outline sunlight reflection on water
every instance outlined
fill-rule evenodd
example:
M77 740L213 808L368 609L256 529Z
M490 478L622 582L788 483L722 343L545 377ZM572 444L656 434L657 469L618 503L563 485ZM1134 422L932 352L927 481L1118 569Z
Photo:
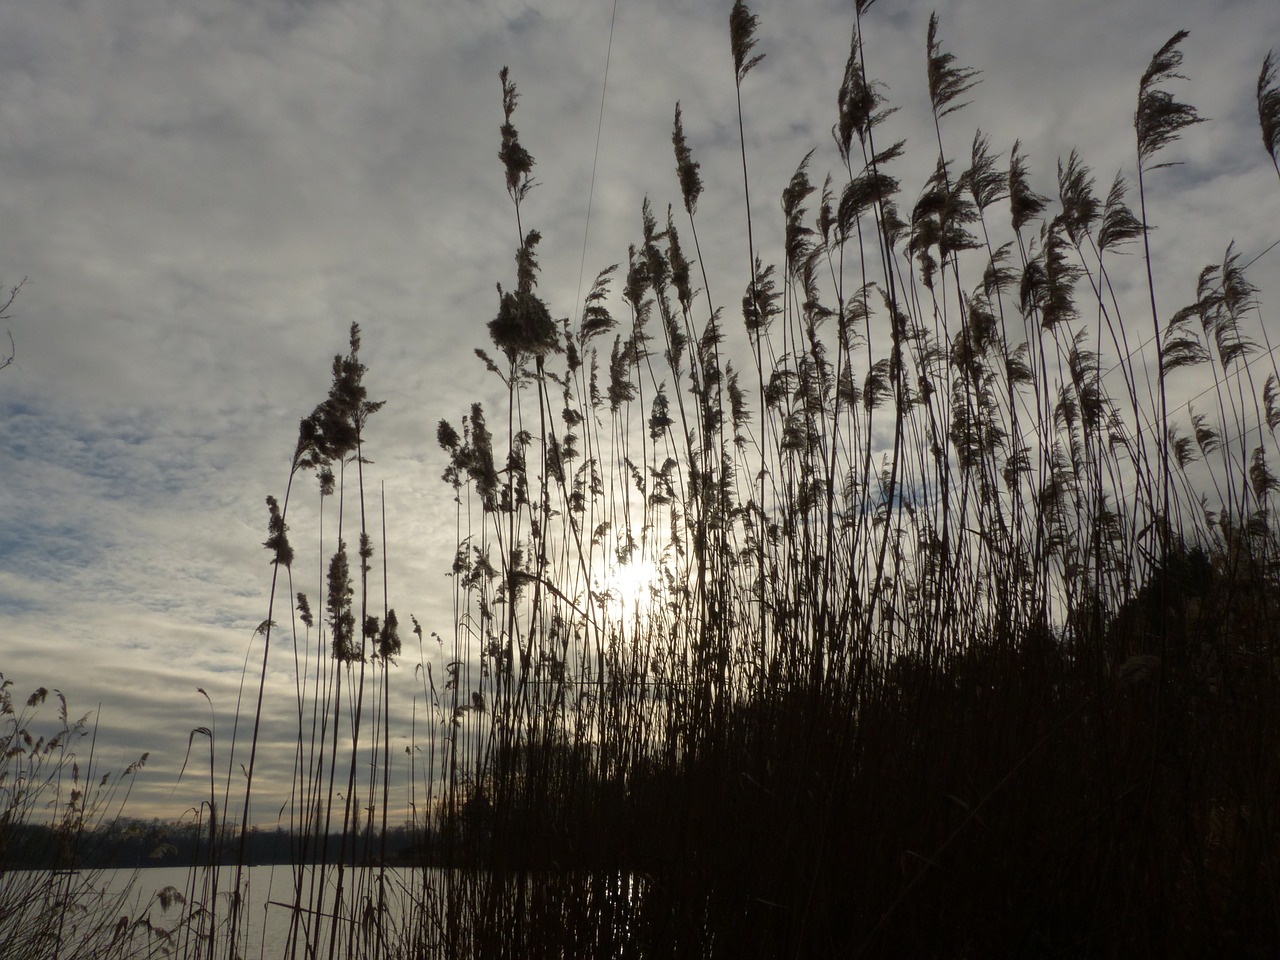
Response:
M297 879L303 883L301 899L304 908L299 914L304 932L298 936L327 951L337 887L337 867L327 867L324 872L324 897L320 899L320 872L313 866L298 871L287 865L245 867L241 882L246 907L238 921L236 937L243 957L277 958L287 956ZM155 929L172 931L178 957L186 954L181 922L186 916L206 925L210 920L220 942L229 935L227 921L236 874L234 865L219 869L216 898L212 898L212 877L199 870L194 876L187 868L171 867L144 868L135 872L121 870L107 879L107 894L118 892L132 880L131 915L135 920L144 917ZM371 918L380 915L392 923L410 913L405 908L413 890L422 891L422 872L411 868L346 868L343 872L343 915ZM346 940L349 932L356 939L367 935L369 924L356 924L365 929L351 930L350 921L338 926L340 943ZM178 891L183 897L165 908L160 901L161 891ZM382 893L386 908L378 911L380 875L385 881ZM192 901L213 909L191 913L189 906Z

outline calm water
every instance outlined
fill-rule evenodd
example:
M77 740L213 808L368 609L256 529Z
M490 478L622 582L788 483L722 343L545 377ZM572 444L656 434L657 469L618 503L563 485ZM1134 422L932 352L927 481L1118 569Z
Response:
M237 935L245 958L278 958L286 955L295 891L295 868L286 865L246 867L241 878L247 908L238 920L242 933ZM154 925L171 929L178 921L186 907L176 902L165 911L157 900L162 891L181 893L184 900L192 900L192 874L187 868L144 868L133 874L123 871L107 877L108 893L123 890L132 879L130 916L139 917L145 913ZM318 930L322 947L326 945L336 890L337 870L330 866L324 871L323 892L318 868L302 867L303 903L316 912L303 915L313 930ZM344 914L349 916L377 903L380 870L368 868L348 868L344 871L343 890ZM381 873L388 918L406 917L406 892L412 889L421 890L423 879L421 871L404 868L388 868ZM225 919L235 881L235 867L224 867L219 870L215 914L221 938L226 936ZM210 904L213 877L206 872L196 874L195 901ZM339 936L344 938L350 926L341 926Z
M454 902L444 887L470 905L474 876L405 868L345 868L339 920L334 921L337 887L337 868L262 866L242 870L240 889L244 904L237 921L235 951L228 951L229 921L237 870L227 866L218 871L215 892L213 871L182 868L150 868L79 876L79 914L104 937L100 945L126 934L129 956L137 958L209 956L207 937L215 937L214 957L238 956L246 960L278 960L290 956L291 927L301 923L301 932L292 931L297 957L328 956L330 935L337 930L336 956L394 958L416 952L452 933L439 926L444 902ZM559 872L549 886L556 896L567 897L579 922L584 908L598 921L597 932L614 942L629 938L634 904L643 897L644 881L630 876L597 877ZM301 909L294 911L295 884L302 882ZM485 922L469 908L462 924ZM25 888L49 883L48 874L39 874ZM69 942L95 949L68 930ZM38 896L33 902L42 910L54 902ZM23 878L12 873L8 878L22 888Z

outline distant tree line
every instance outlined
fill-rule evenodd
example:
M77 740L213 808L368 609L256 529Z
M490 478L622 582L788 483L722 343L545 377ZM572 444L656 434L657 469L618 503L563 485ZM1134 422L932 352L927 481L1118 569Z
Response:
M88 831L68 832L62 826L30 823L13 824L0 832L0 871L23 870L99 869L203 866L235 863L240 830L231 825L211 850L206 829L192 823L154 819L123 818ZM315 862L337 863L341 857L349 865L379 862L382 849L386 851L386 861L395 865L420 861L426 848L438 853L449 846L436 839L425 845L422 829L406 824L388 828L385 837L375 831L354 845L348 839L343 856L340 836L300 838L284 828L250 830L245 838L245 865L258 865ZM305 850L305 860L299 860L299 852Z

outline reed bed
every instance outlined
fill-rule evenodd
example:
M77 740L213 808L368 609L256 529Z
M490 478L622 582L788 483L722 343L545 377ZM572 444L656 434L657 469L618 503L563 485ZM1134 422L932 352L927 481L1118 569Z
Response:
M835 171L818 182L810 152L782 191L783 245L768 257L755 246L746 132L740 149L748 260L743 294L729 303L704 271L697 207L704 186L677 106L672 137L679 200L663 212L644 202L640 234L626 261L601 272L574 321L557 321L537 292L539 232L528 227L533 160L514 124L517 88L504 71L501 159L522 243L480 359L506 391L506 406L438 427L457 504L455 663L448 762L469 772L448 780L481 873L467 878L469 911L434 949L454 956L1185 955L1275 947L1277 608L1274 459L1280 414L1275 357L1239 251L1219 252L1175 311L1156 295L1148 188L1199 114L1176 96L1183 32L1158 49L1138 84L1133 184L1120 176L1103 192L1077 153L1058 162L1056 198L1039 194L1017 143L999 154L984 134L954 132L980 76L946 49L936 15L927 30L928 87L938 151L934 172L910 200L895 177L905 149L882 132L891 109L874 79L859 2L834 125ZM739 2L730 16L730 44L744 132L758 20ZM1268 56L1257 87L1264 146L1276 156L1276 69ZM1142 299L1117 296L1119 272L1135 270ZM638 570L649 582L640 595L615 596ZM1153 338L1154 366L1135 348ZM630 891L616 907L610 884Z
M295 777L281 818L298 845L288 957L1198 956L1272 954L1280 947L1280 654L1276 460L1280 369L1240 250L1215 251L1188 289L1160 289L1151 185L1202 118L1180 95L1183 32L1157 50L1137 85L1132 172L1101 189L1082 156L1061 158L1051 196L1020 149L961 126L981 75L948 50L936 15L924 36L936 161L913 195L897 180L905 160L873 62L871 3L858 0L828 153L807 153L781 192L781 246L757 245L747 127L761 53L757 18L739 1L729 21L742 180L704 185L679 106L674 111L672 205L642 202L636 242L563 320L540 296L533 157L516 126L518 87L504 69L499 155L520 243L478 357L503 399L436 428L455 507L452 631L402 627L386 596L386 521L366 474L365 426L380 405L367 395L357 327L333 365L329 394L302 423L284 497L267 499L274 584L251 684L225 759L207 727L209 795L196 814L207 841L188 896L205 911L180 956L251 955L237 910L246 873L220 915L215 866L242 864L270 665L285 664L295 679ZM388 825L408 810L415 878L389 908ZM1269 55L1256 85L1263 147L1280 152L1280 83ZM707 276L705 255L722 231L745 231L747 262L739 279ZM742 223L703 224L697 207L706 189L742 192ZM393 795L392 721L411 711L410 780ZM288 533L305 477L316 477L307 555L295 554Z

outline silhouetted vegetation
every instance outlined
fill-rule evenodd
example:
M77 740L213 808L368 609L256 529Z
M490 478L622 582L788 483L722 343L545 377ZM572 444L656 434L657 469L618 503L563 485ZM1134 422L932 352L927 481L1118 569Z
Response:
M913 198L898 181L906 146L894 138L858 0L848 63L837 88L832 173L815 180L818 153L805 154L782 193L782 246L767 257L753 225L747 127L760 59L759 20L738 2L729 21L742 183L704 183L681 108L675 107L673 206L642 205L638 236L625 261L601 270L575 317L560 319L538 291L540 232L530 227L534 158L516 126L517 86L503 69L500 158L521 242L479 358L505 402L437 426L456 509L452 632L427 634L412 620L418 650L412 685L391 668L405 653L374 554L386 531L367 509L365 423L380 405L367 399L358 328L334 365L330 394L302 424L284 497L268 499L268 547L277 582L263 625L258 703L220 760L209 727L209 796L196 816L200 869L249 858L225 843L232 782L247 823L269 656L297 665L296 758L291 801L280 814L298 865L288 956L405 957L1196 957L1280 952L1280 548L1276 519L1280 371L1240 253L1231 245L1183 289L1163 274L1154 187L1182 137L1206 132L1194 107L1176 98L1185 33L1174 34L1140 77L1134 117L1134 185L1120 175L1102 192L1076 152L1057 163L1056 197L1045 194L1020 147L956 128L982 77L947 49L935 15L924 38L937 163ZM413 698L409 798L420 875L403 910L386 907L392 695ZM712 230L746 238L744 277L731 296L702 263ZM289 544L295 478L316 476L315 553ZM1280 103L1270 54L1256 86L1264 145L1275 160ZM697 202L706 189L744 190L741 224L703 224ZM233 904L225 934L202 933L195 956L244 948ZM292 581L307 556L322 599L314 607ZM1191 244L1196 224L1163 225Z
M782 193L783 245L772 265L756 250L751 213L739 340L714 280L700 271L697 201L705 188L677 107L673 140L684 218L643 205L640 237L625 263L602 271L578 317L551 328L538 289L527 187L512 192L525 241L517 253L517 293L488 328L497 353L478 352L509 398L497 415L481 410L439 430L459 504L454 661L473 671L469 683L452 675L450 761L469 773L458 789L484 802L477 860L496 869L460 878L467 910L436 948L445 955L792 956L1163 956L1274 950L1280 941L1277 886L1277 547L1274 514L1277 371L1242 263L1234 247L1202 272L1182 311L1159 304L1150 188L1199 113L1176 97L1183 32L1159 49L1140 80L1134 130L1137 210L1122 176L1102 196L1077 153L1059 162L1056 199L1039 194L1017 143L1002 162L980 130L954 159L948 140L981 76L946 49L934 16L926 41L937 167L913 201L895 178L905 148L885 135L890 108L867 60L860 3L834 129L839 174L813 181L808 153ZM737 3L729 25L742 128L757 54L757 19ZM512 121L516 88L504 72L503 155L510 190L533 166ZM1265 141L1275 107L1270 59L1258 83ZM647 593L616 598L626 570L647 570ZM1143 296L1118 295L1116 276L1136 264ZM741 168L749 212L752 183L744 133ZM1154 365L1137 347L1151 338Z

